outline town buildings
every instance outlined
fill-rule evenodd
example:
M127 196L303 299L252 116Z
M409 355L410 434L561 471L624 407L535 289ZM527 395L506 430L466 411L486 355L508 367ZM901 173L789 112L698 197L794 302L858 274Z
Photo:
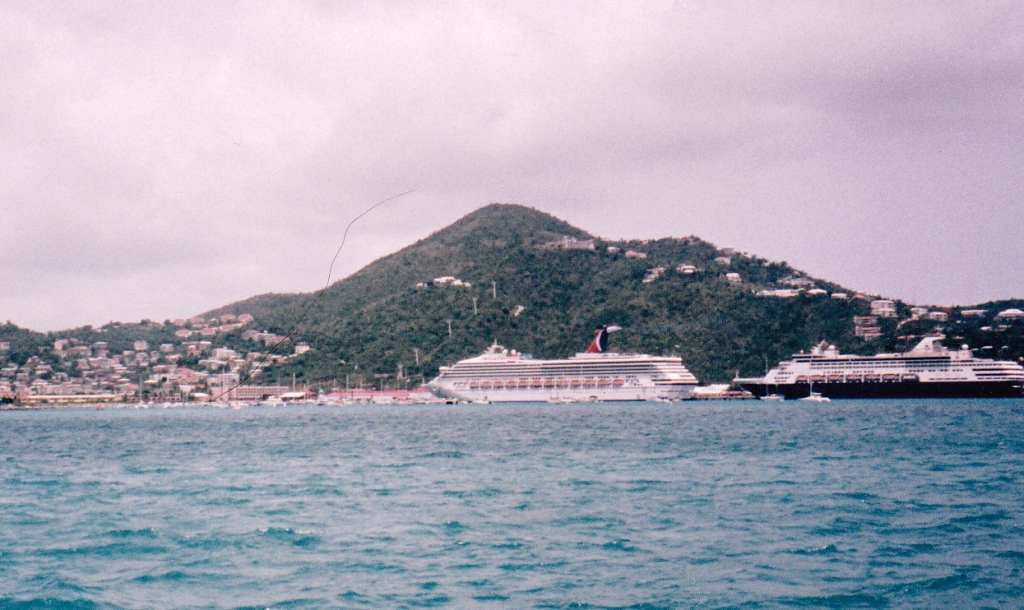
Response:
M155 346L142 339L129 343L131 348L114 354L106 341L85 342L75 337L56 338L45 357L35 354L21 364L5 361L10 342L0 344L0 399L28 404L61 404L119 402L143 400L170 402L209 398L228 400L249 400L281 395L288 389L283 386L252 386L238 387L240 380L258 377L266 366L280 363L312 350L310 344L298 343L288 355L279 347L286 338L270 332L247 330L240 335L244 342L252 342L255 349L244 351L216 345L217 337L252 323L255 319L249 314L226 314L218 318L205 319L198 317L173 321L175 342L162 342Z

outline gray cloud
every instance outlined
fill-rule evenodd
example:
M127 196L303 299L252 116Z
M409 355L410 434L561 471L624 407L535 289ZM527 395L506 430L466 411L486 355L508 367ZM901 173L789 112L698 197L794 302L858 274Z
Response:
M125 5L113 2L55 7L28 2L0 6L0 164L0 317L43 330L120 319L188 315L261 292L318 289L347 221L374 202L412 188L416 193L390 203L357 226L335 272L343 276L491 201L531 204L600 234L615 237L697 236L793 264L859 289L930 303L966 303L1023 294L1022 205L1024 62L1024 12L1013 2L980 4L783 2L517 5L230 3Z

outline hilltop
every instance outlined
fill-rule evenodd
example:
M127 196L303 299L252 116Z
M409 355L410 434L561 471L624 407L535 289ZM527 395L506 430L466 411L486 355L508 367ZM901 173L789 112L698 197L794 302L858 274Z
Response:
M83 373L79 368L98 366L80 358L99 340L112 357L96 359L111 372L104 383L126 386L146 375L149 386L175 391L176 371L197 369L189 379L203 387L204 372L245 371L274 345L277 354L259 378L260 382L336 380L378 385L395 384L399 373L407 384L431 378L441 366L479 353L493 342L544 358L561 358L583 350L597 326L614 323L624 328L611 339L615 351L679 355L703 383L730 381L735 374L751 375L823 340L853 354L904 350L924 333L943 328L951 346L966 342L983 354L1013 359L1024 355L1024 322L993 318L1000 309L1024 306L1024 301L1006 301L971 307L914 310L902 302L891 302L891 318L872 317L870 297L795 270L787 264L721 248L694 236L643 241L602 239L541 211L518 205L493 203L313 294L263 294L210 311L192 321L121 323L43 334L8 325L0 327L0 342L11 343L3 357L30 381L29 359L44 380ZM256 317L246 324L235 323L241 313ZM54 350L55 340L69 339L63 350ZM298 344L309 344L309 352L294 354Z
M872 315L868 299L829 281L813 278L782 263L724 249L695 237L623 241L602 239L543 212L519 205L492 204L393 254L377 260L317 297L303 296L257 319L271 332L283 334L295 326L310 298L317 298L295 335L315 348L305 359L289 362L280 373L328 379L358 372L397 376L399 363L405 375L417 378L435 375L438 367L478 353L495 341L541 358L565 357L585 348L594 327L615 323L625 329L613 337L613 350L679 355L703 382L728 381L737 373L754 374L786 356L825 340L845 351L871 353L905 348L920 333L932 330L936 324L926 320L897 326L911 316L906 305L899 303L899 318L878 320L879 337L857 337L853 318ZM238 313L252 306L249 300L210 313ZM456 278L464 285L433 285L433 279ZM796 285L804 288L793 298L761 296L757 293L797 294ZM591 241L593 249L565 248Z

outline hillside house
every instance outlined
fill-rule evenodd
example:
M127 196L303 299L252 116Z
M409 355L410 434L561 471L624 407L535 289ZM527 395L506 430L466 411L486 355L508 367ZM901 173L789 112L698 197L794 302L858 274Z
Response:
M878 299L871 302L870 306L872 315L884 318L893 318L897 317L897 310L895 301L886 299Z

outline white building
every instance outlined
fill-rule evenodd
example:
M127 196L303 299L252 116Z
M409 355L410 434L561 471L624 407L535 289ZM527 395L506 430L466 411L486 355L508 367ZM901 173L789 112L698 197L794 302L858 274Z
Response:
M665 273L666 267L660 266L648 270L646 275L642 282L645 283L651 283L655 281L659 278Z
M872 315L885 318L893 318L897 317L896 301L885 299L878 299L871 302L870 306Z
M911 307L910 310L911 314L914 319L927 315L929 311L928 308L922 307Z
M996 319L1003 320L1007 320L1020 319L1024 318L1024 311L1016 308L1010 308L1000 312L996 315Z
M815 282L809 278L794 275L779 281L780 284L798 288L811 288L815 287Z
M565 236L562 242L562 247L566 249L577 250L588 250L592 251L595 250L595 244L593 240L579 240Z

